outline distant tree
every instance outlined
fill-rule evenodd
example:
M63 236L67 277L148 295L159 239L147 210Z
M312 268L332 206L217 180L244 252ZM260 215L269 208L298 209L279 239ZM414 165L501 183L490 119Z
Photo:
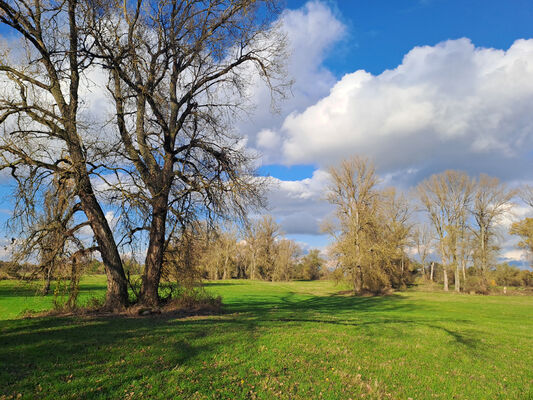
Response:
M366 159L359 157L355 157L350 159L342 161L339 166L330 168L331 182L328 194L328 201L336 207L336 217L338 222L326 226L326 230L334 237L335 242L331 250L334 256L342 267L355 292L359 293L366 289L377 291L388 284L385 276L378 270L373 268L371 253L375 242L375 233L377 208L379 194L376 188L378 181L373 164Z
M281 231L280 227L271 216L265 215L260 219L252 222L248 225L245 236L248 260L248 276L252 279L257 279L272 280L276 257L276 242L281 235Z
M521 239L519 243L518 242L518 247L525 250L529 257L531 263L533 252L533 218L526 218L522 220L513 223L510 228L510 234L519 236Z
M531 207L533 207L533 186L529 185L526 185L519 189L519 194L521 199L527 204Z
M465 265L461 263L465 256L462 252L464 248L463 242L466 238L468 216L473 193L474 184L471 178L463 172L448 170L440 174L433 175L419 184L417 188L418 195L423 208L427 213L437 235L444 275L444 290L448 291L448 267L455 271L455 290L460 292L460 275L461 267Z
M330 168L331 182L328 195L328 201L336 207L335 221L324 227L336 239L331 250L333 256L341 267L357 293L368 291L378 293L391 287L404 287L410 276L409 259L405 252L409 241L411 227L409 221L410 212L408 203L404 196L398 195L394 189L377 190L378 179L373 164L360 156L342 161L339 166Z
M434 238L430 228L427 224L418 224L414 230L413 235L413 243L416 250L421 263L422 275L424 278L428 278L426 274L426 265L430 254L431 254L434 242ZM429 280L433 281L433 266L429 271Z
M381 263L387 266L387 273L393 287L398 288L405 286L411 280L410 265L409 257L407 256L406 251L412 241L412 230L413 226L410 220L411 214L411 207L407 198L402 194L397 192L395 188L387 188L381 192L378 214L378 226L379 231L378 240L379 245L373 253L374 258L377 254L376 250L381 251Z
M301 253L301 248L292 240L284 238L276 242L275 248L274 265L272 280L277 281L288 281L293 277L297 262L297 258Z
M476 225L474 232L476 244L476 252L482 279L486 282L486 278L492 251L495 247L496 231L496 227L501 218L510 211L513 205L512 200L517 191L510 190L496 178L482 174L477 181L475 186L471 211L475 221Z
M300 278L306 280L316 280L320 278L323 267L325 262L323 258L322 258L318 249L312 249L301 259L300 266L301 270L301 274Z

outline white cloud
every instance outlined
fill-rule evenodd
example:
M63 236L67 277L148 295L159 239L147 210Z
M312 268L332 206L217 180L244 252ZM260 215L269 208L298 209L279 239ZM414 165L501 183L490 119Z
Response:
M272 183L272 188L268 193L269 210L280 224L283 230L287 234L305 234L316 235L320 234L320 226L323 220L333 209L325 199L325 194L329 180L329 174L321 170L316 170L311 178L295 181L285 181L274 178L269 178Z
M301 8L294 10L285 10L280 17L279 21L288 41L289 51L287 62L288 79L294 81L291 90L286 99L278 104L280 113L271 113L271 97L269 89L255 76L256 82L252 90L252 101L256 106L255 111L251 117L241 122L238 131L247 136L250 147L258 147L264 151L265 162L281 162L279 147L275 148L272 142L266 140L273 137L271 129L277 130L289 113L296 111L301 112L327 94L336 81L335 76L322 65L333 45L344 37L347 28L335 16L329 7L320 1L310 1Z
M274 131L267 129L263 129L265 130L260 131L257 138L257 143L260 148L272 150L279 149L281 142L279 135Z
M476 47L467 39L445 41L435 46L416 47L407 54L400 66L376 76L361 70L346 75L334 85L328 95L302 112L294 112L286 118L281 129L285 164L310 163L325 165L356 153L373 157L382 172L396 171L400 169L419 169L416 177L447 168L465 169L471 172L483 171L507 178L521 176L532 161L525 155L533 149L533 120L530 115L533 102L533 40L518 40L506 51Z

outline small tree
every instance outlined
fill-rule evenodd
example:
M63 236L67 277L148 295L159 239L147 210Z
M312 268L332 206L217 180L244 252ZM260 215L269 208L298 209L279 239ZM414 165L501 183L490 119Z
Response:
M413 243L418 255L421 265L423 278L426 279L433 280L433 272L434 264L431 268L428 275L426 269L426 265L433 248L433 244L434 238L430 228L427 224L419 224L415 229L413 233Z

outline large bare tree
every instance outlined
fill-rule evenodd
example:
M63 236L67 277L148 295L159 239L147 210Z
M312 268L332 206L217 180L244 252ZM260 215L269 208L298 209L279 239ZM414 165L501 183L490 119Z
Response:
M126 280L118 250L110 227L95 193L90 174L103 166L103 154L97 150L93 134L80 118L80 84L82 77L91 64L90 59L81 53L81 45L89 40L84 29L86 21L78 0L55 1L51 0L0 0L0 23L11 30L13 40L0 54L0 78L2 82L2 92L0 96L0 123L3 131L0 140L0 169L9 169L19 184L19 194L23 192L30 211L35 205L34 198L28 193L37 193L39 186L48 184L54 175L73 180L76 198L80 201L78 209L83 211L93 231L107 274L106 306L111 309L127 306L128 300Z
M232 213L243 216L248 205L261 205L260 187L253 175L250 156L243 148L240 137L234 134L235 121L247 107L254 77L261 77L274 95L282 94L286 85L284 79L285 39L273 21L275 0L187 0L127 1L95 0L90 2L91 34L95 41L91 53L110 74L108 87L115 106L115 120L119 138L116 151L122 161L114 165L114 182L109 181L111 188L119 193L121 205L128 207L140 205L145 214L130 231L147 231L148 245L142 282L141 302L155 307L159 302L158 290L164 253L176 225L185 224L189 216L220 216Z

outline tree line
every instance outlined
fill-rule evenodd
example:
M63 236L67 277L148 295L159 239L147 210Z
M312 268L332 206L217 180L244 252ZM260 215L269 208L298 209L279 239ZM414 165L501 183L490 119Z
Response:
M280 227L271 216L265 215L258 219L252 220L243 228L228 224L211 227L202 222L189 227L172 243L168 252L164 269L167 279L175 281L184 281L189 276L212 280L225 279L249 279L273 281L306 280L315 280L320 278L325 271L325 262L318 249L312 249L304 254L303 250L295 241L285 238Z
M413 272L418 271L424 279L435 280L437 265L442 276L443 288L447 291L452 280L456 292L466 290L487 293L494 270L500 259L501 225L504 219L512 216L512 209L519 197L531 208L532 204L531 188L512 189L497 179L483 174L474 179L464 172L451 170L435 174L424 180L408 195L400 194L395 188L380 188L373 162L361 157L353 157L330 169L331 183L328 199L336 208L335 218L326 228L335 240L331 253L356 292L381 292L393 288L402 288L412 282ZM508 233L520 236L519 247L524 248L531 256L533 232L530 217L512 224ZM528 284L529 278L524 275L523 283Z

